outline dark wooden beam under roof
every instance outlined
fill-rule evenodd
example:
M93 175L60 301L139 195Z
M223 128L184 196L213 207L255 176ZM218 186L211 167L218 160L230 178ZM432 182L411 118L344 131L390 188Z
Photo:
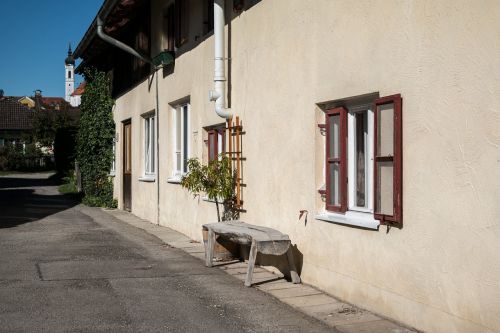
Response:
M137 8L149 0L106 0L101 7L96 16L101 17L105 23L104 29L106 33L115 37L128 23L134 19L137 14ZM74 52L76 58L80 58L83 60L76 70L77 74L82 72L86 62L90 62L101 54L108 51L110 46L99 38L97 37L96 30L97 32L96 17L94 19L80 42Z

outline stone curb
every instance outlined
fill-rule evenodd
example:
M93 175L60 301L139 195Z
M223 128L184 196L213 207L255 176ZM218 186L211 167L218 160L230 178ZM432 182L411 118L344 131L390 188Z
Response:
M256 265L254 270L253 281L253 286L259 290L268 294L310 316L314 317L341 332L348 333L410 333L419 331L407 328L393 321L383 318L372 313L341 301L311 286L304 284L294 284L285 280L282 275L278 275ZM121 210L102 209L108 214L121 221L143 230L157 237L170 246L180 249L197 258L204 261L204 246L181 233L164 226L160 226L139 218L132 214ZM214 266L242 281L245 280L247 264L237 261Z

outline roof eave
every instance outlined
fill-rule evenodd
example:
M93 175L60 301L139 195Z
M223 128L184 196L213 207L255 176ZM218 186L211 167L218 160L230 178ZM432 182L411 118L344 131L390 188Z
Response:
M96 22L96 18L99 17L105 21L107 17L115 7L119 0L105 0L86 32L76 48L74 52L74 58L81 58L85 52L89 45L96 35L97 27Z

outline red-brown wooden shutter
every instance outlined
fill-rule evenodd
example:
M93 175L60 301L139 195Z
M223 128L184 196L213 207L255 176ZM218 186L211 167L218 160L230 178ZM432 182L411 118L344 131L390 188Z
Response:
M376 219L381 221L381 224L386 224L398 227L402 227L402 100L399 94L376 99L374 105L375 115L374 138L374 213Z
M347 113L346 109L342 107L331 109L326 111L326 159L326 208L328 211L345 212L347 207Z
M217 159L218 155L218 132L215 130L210 130L208 133L208 161L212 161Z

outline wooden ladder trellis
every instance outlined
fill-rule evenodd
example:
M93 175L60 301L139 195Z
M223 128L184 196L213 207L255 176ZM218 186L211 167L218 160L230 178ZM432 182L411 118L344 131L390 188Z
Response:
M242 129L242 123L237 115L234 122L232 118L227 120L226 127L227 134L228 140L228 149L227 154L229 155L231 162L231 169L235 176L235 180L236 200L235 205L238 210L242 210L243 205L242 194L242 159L243 161L242 152L242 136L244 133Z

